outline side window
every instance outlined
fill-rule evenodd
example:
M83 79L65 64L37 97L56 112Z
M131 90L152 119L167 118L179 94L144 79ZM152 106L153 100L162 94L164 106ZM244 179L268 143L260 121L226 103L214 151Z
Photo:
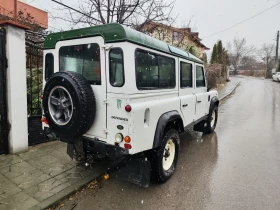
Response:
M136 78L137 88L140 90L163 89L173 88L176 86L175 77L175 61L174 59L140 50L137 50L135 54L136 72Z
M52 53L48 53L47 55L46 53L45 60L45 79L46 81L51 77L54 72L54 57Z
M121 87L123 86L125 81L124 72L123 52L121 48L114 48L116 49L111 49L109 54L110 64L109 72L110 78L109 76L110 82L110 84L115 87Z
M196 66L196 87L206 87L205 82L204 71L203 67L199 66Z
M90 84L97 85L101 85L101 77L100 54L100 49L98 44L94 43L92 44L88 44L68 46L64 46L60 48L59 53L59 70L62 71L70 71L79 73L85 77L90 83Z
M181 84L180 83L181 88L189 88L193 87L193 77L192 68L192 64L187 63L183 62L181 62L181 75L180 73L181 79L180 78Z

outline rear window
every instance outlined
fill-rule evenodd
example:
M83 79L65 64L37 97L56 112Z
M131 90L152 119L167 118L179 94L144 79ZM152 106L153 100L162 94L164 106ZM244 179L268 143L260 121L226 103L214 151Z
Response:
M68 46L64 46L60 48L59 53L59 62L60 71L69 71L76 72L84 76L91 84L96 85L101 85L101 78L100 55L100 49L98 44L94 43L92 44L88 44Z
M171 58L144 51L140 50L137 50L135 55L136 69L136 76L137 88L140 90L163 89L167 89L176 87L175 76L175 60Z
M114 87L121 87L123 86L125 81L124 74L123 56L123 52L121 48L114 48L116 49L111 49L109 54L110 64L109 72L110 76L110 84Z
M46 53L45 60L45 79L46 81L51 77L54 72L54 58L53 54L49 53L47 55Z

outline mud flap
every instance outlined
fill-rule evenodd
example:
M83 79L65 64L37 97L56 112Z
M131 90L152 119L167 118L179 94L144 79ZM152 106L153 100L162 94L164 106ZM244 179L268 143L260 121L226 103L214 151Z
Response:
M118 171L119 177L125 180L133 183L138 185L142 187L149 187L151 174L151 163L144 157L136 157L130 156L129 158L128 156L124 162L124 164Z
M71 158L72 160L74 157L74 144L67 143L67 153Z

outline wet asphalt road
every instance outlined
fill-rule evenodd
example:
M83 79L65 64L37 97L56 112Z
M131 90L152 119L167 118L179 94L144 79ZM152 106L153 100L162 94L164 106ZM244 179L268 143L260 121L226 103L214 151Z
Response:
M218 125L214 134L203 136L198 133L186 133L181 136L181 152L176 171L172 178L165 184L152 183L149 188L142 188L122 180L112 174L110 179L103 182L103 187L97 190L87 190L65 203L64 209L71 209L73 204L77 206L73 209L123 209L198 209L280 209L280 84L267 80L244 78L235 93L220 107Z

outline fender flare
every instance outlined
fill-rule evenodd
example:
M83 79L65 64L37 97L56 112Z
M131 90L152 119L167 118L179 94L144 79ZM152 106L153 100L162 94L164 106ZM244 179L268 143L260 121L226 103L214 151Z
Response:
M216 104L219 106L219 100L217 96L215 96L211 99L210 104L210 110L209 111L213 109Z
M182 122L183 123L182 118L178 111L172 111L162 114L158 121L155 133L153 144L153 149L159 147L161 143L161 141L163 137L166 126L169 122L171 122L175 120L181 120ZM182 128L183 126L183 124L182 123Z

